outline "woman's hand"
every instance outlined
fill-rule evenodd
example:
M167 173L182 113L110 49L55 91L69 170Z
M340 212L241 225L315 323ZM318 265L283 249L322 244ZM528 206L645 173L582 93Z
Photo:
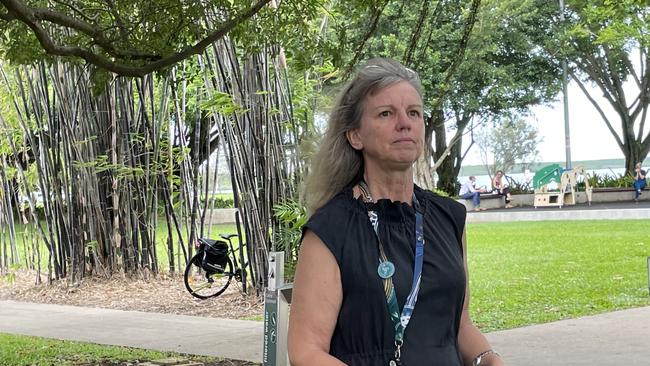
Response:
M480 366L506 366L505 362L499 355L495 354L491 354L486 356L481 360Z

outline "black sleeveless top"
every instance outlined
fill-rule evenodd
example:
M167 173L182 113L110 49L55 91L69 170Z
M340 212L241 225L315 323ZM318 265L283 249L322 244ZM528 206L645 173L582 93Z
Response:
M382 282L377 273L379 258L377 239L368 218L365 203L353 197L352 187L348 187L315 212L303 229L312 230L332 252L339 266L342 285L343 299L330 346L330 354L349 365L372 366L387 365L394 352L394 326L389 317ZM465 291L465 275L461 239L464 227L466 211L464 206L451 199L439 196L416 186L415 193L424 214L425 245L422 281L417 303L405 333L401 357L404 366L462 366L457 339ZM379 233L388 259L396 265L393 279L400 311L411 288L415 247L415 210L406 203L379 200L374 206L379 216Z

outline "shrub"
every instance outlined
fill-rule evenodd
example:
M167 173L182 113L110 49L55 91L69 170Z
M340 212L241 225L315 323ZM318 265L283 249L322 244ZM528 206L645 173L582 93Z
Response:
M632 187L634 179L632 176L623 174L612 175L606 174L600 175L596 173L587 175L587 180L592 188L612 187L617 188L628 187ZM584 190L585 184L584 182L578 183L578 188Z
M214 196L209 198L208 203L208 207L217 209L222 208L234 208L234 199L231 197L224 197Z
M432 188L431 191L436 194L443 197L450 197L450 195L445 191L436 188Z
M285 253L285 277L287 281L292 281L295 271L303 225L307 222L308 218L307 211L304 205L297 201L290 199L273 206L274 216L278 221L279 225L279 230L275 233L274 240L277 250L283 250Z
M511 194L529 194L534 193L534 191L529 183L524 182L520 182L513 178L509 176L505 176L508 182L510 188Z

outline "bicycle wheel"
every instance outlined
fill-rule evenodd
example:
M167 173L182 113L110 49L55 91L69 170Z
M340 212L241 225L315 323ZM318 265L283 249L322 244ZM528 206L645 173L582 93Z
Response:
M184 278L185 287L191 295L200 299L205 299L218 296L226 290L232 280L233 274L233 266L231 261L228 257L224 272L220 273L208 273L199 266L194 265L193 263L200 263L201 259L198 257L201 253L197 253L189 262L185 269Z

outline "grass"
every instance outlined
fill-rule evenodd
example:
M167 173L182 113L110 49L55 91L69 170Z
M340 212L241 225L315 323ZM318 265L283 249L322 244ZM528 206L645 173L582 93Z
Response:
M474 322L484 331L506 329L640 306L649 304L648 296L647 259L650 254L650 220L603 220L599 221L562 221L494 223L467 224L468 246L468 263L470 270L471 312Z
M17 247L22 266L26 266L26 258L31 257L25 247L25 242L31 243L33 236L39 244L41 267L43 269L47 268L48 251L33 225L27 225L16 223L15 226ZM168 232L167 223L161 219L156 229L156 249L159 268L164 271L167 271L169 267L169 254L167 248ZM215 239L219 238L219 234L236 234L237 230L235 224L216 224L204 228L204 236ZM178 234L174 227L172 237L174 256L174 261L177 265L180 254L181 266L181 272L184 268L184 258L182 250L179 246ZM239 242L237 237L231 238L235 250L239 249ZM187 246L187 241L189 236L183 227L182 232L185 246ZM41 223L45 228L45 222Z
M172 357L203 362L207 365L257 365L249 362L233 363L229 361L220 362L220 359L209 357L183 355L170 352L162 352L123 347L98 345L90 343L75 342L0 333L0 366L62 366L85 365L116 365L122 362L135 364L135 361L158 360Z

